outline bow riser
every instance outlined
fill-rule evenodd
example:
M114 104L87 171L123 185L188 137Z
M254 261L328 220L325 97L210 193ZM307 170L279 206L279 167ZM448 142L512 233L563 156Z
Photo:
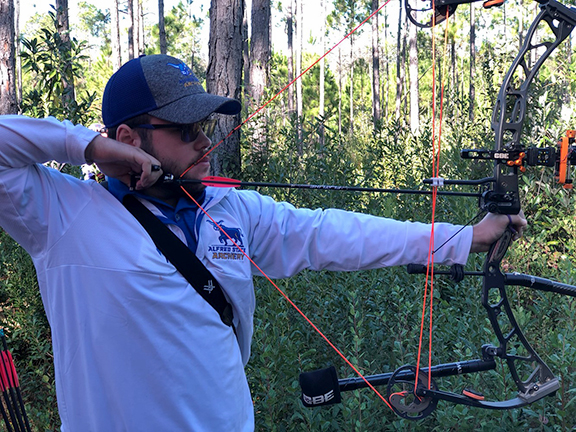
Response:
M493 347L494 354L506 361L513 378L523 399L533 401L541 398L553 392L559 388L559 382L549 368L534 350L521 330L513 314L507 295L505 275L500 271L500 264L512 240L512 232L508 229L501 239L494 244L488 254L484 269L485 274L483 288L482 303L487 311L489 319L499 343L499 348ZM524 381L520 378L519 366L528 367L535 362L536 366L528 378ZM512 345L516 338L528 355L520 356L513 354L517 347ZM500 324L504 312L510 329L505 335ZM491 299L499 299L492 302Z
M492 119L492 128L495 134L495 151L500 153L525 151L521 141L522 130L526 116L526 107L530 85L541 67L554 50L570 35L576 23L576 11L565 6L554 0L541 5L541 11L528 30L525 40L503 81L494 109ZM518 214L521 208L519 199L518 186L519 166L508 166L495 162L494 176L495 180L494 187L485 197L484 204L487 210L494 213L509 214ZM556 38L551 42L533 43L536 32L542 23L546 23ZM531 68L526 61L532 50L538 50L545 46L545 50ZM522 74L518 73L521 68Z

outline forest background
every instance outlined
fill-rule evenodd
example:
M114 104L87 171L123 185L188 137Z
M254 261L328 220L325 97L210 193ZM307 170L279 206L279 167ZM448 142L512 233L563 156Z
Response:
M432 126L439 127L438 109L434 123L432 106L439 107L444 85L440 174L446 178L480 178L491 174L491 165L460 160L459 151L464 148L492 148L491 111L504 76L538 10L537 2L516 0L486 12L477 3L460 6L455 16L433 33L409 24L399 2L395 0L224 142L215 158L214 172L255 181L420 188L422 179L431 177ZM111 0L108 6L76 1L71 15L66 0L39 11L20 25L18 0L0 0L0 41L8 48L0 59L0 75L5 85L0 93L0 114L19 113L36 117L52 116L87 125L100 122L100 97L108 77L126 60L140 54L165 52L186 60L209 90L241 99L245 109L239 117L221 121L216 142L284 87L380 5L378 1L325 0L321 2L214 0L209 4L187 0L165 9L162 0ZM247 371L256 409L256 428L260 431L447 431L576 430L576 361L575 302L570 298L518 288L509 291L518 321L536 350L563 381L558 393L519 410L486 411L440 402L434 414L419 423L399 419L369 390L343 394L343 404L321 409L304 409L299 400L298 373L334 364L341 378L353 373L306 324L266 280L257 277L258 303L253 353ZM296 277L276 282L365 374L385 373L415 361L424 280L399 268L351 273L303 272ZM25 403L35 431L59 431L54 385L50 329L45 317L32 264L27 254L0 230L0 318L14 353ZM551 169L531 168L521 179L522 204L530 225L525 237L514 245L505 262L505 271L519 271L570 283L576 283L576 218L574 194L554 184ZM480 345L496 341L480 302L480 280L466 279L458 284L438 278L435 285L434 364L478 358ZM532 87L523 139L526 145L550 146L575 125L573 90L576 83L571 39L562 45L540 71ZM335 207L395 218L425 221L431 220L430 199L423 197L260 188L262 192L300 207ZM498 401L515 395L515 388L505 367L484 374L438 379L439 387L457 392L469 386ZM467 198L440 198L435 220L464 223L477 213L477 203ZM51 163L57 169L80 177L80 168ZM483 256L471 258L467 269L480 269ZM222 56L233 56L233 69L223 70Z

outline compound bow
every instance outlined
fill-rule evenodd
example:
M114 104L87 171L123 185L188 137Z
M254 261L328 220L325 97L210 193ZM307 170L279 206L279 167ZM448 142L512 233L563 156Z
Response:
M387 385L387 399L394 411L403 418L418 420L431 414L440 400L481 408L499 410L513 409L527 405L553 393L560 388L559 380L532 347L521 330L514 316L507 294L507 286L521 286L576 297L576 287L529 275L502 273L501 264L513 237L513 231L507 230L503 236L490 247L482 272L451 271L459 278L466 276L483 276L482 302L498 341L498 346L487 344L481 348L482 359L443 364L417 370L415 366L402 366L394 372L360 378L337 379L333 368L301 375L304 405L309 406L324 405L340 401L340 392L372 386ZM521 141L522 126L525 120L529 86L545 61L561 42L568 37L576 24L576 9L565 6L554 0L538 0L541 10L528 31L525 41L504 79L494 109L491 125L495 135L495 146L493 150L462 150L461 157L467 159L493 160L494 164L494 176L478 181L482 189L479 205L482 211L510 215L519 213L521 208L519 194L518 179L528 166L541 166L554 167L558 181L567 189L571 188L570 165L576 163L575 131L569 131L556 147L525 147ZM516 397L503 401L488 401L483 395L472 390L466 390L460 393L439 390L433 378L472 373L496 369L496 357L506 363L518 390ZM412 8L406 0L406 12L411 21L420 27L429 27L453 12L458 5L479 0L440 0L426 10L436 15L428 22L417 22L415 12L425 10ZM547 25L553 35L553 40L534 43L536 30L542 25ZM427 271L424 266L409 266L410 273L423 273ZM470 184L470 181L446 180L443 184ZM484 2L485 7L499 5L504 1ZM533 53L538 54L538 58L531 66L528 60ZM437 185L437 180L428 179L424 183ZM435 274L451 273L434 270ZM518 346L525 355L518 355Z

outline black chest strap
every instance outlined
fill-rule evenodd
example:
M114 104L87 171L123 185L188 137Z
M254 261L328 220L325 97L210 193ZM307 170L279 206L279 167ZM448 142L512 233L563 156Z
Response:
M233 312L232 307L226 299L219 283L199 259L178 237L134 196L130 194L124 197L123 204L133 215L147 231L157 247L191 285L218 313L224 324L232 327L236 333L233 323Z

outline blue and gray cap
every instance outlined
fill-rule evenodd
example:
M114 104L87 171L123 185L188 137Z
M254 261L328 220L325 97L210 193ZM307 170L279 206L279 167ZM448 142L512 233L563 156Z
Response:
M115 127L135 116L147 113L163 120L175 123L186 124L197 122L204 119L214 112L224 114L233 115L239 113L241 109L240 101L230 98L209 94L204 89L189 67L179 59L166 55L148 55L131 60L122 66L109 80L104 91L102 103L102 114L104 122L107 128Z

